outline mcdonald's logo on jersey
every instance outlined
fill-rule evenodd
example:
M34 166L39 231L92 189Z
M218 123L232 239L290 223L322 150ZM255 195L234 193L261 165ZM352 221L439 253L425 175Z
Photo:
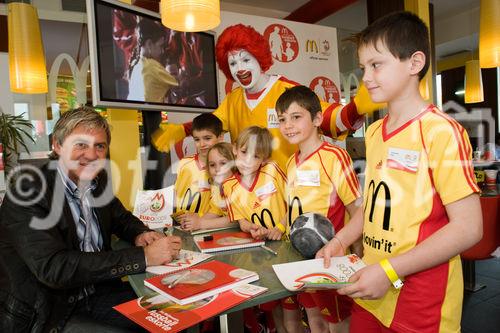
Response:
M295 197L291 200L289 200L288 215L288 219L290 227L293 223L292 218L292 216L299 216L303 214L303 208L300 199L297 197ZM293 214L294 212L294 208L297 213L297 215Z
M306 43L306 52L311 52L318 53L318 45L316 41L314 40L307 40Z
M271 222L272 227L275 227L275 222L273 218L272 213L266 208L261 211L260 216L256 213L253 213L251 217L251 222L255 224L258 224L264 227L267 227L266 220L266 214L269 218L270 223Z
M366 210L370 205L369 218L369 222L373 222L373 218L375 207L378 197L380 190L383 189L384 195L384 203L383 222L382 226L383 230L389 231L390 226L391 208L391 195L390 190L388 186L385 182L381 182L375 187L375 181L371 180L368 187L367 192L367 201L364 210Z
M198 213L200 208L201 202L201 196L200 192L195 192L193 195L191 189L187 189L186 193L185 193L181 202L181 207L178 207L178 209L182 209L188 211L195 212L193 213ZM194 210L191 210L191 208L195 202L196 200L196 206Z

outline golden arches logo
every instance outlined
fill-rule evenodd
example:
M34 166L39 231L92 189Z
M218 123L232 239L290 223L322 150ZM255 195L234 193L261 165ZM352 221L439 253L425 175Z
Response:
M198 213L200 208L201 202L201 196L200 192L195 192L193 195L191 189L187 189L185 193L181 202L181 207L178 207L178 209L182 209L187 211L191 211L195 213ZM196 199L196 206L194 210L191 210L191 208Z
M371 200L369 216L369 222L373 222L373 217L376 203L378 195L380 190L383 189L385 195L384 202L383 224L382 229L388 231L390 227L391 207L391 195L390 190L388 186L385 182L381 182L376 186L373 180L369 183L367 195L367 200L369 200L371 195ZM369 201L368 201L364 208L365 212L367 207L368 207Z
M251 217L251 222L255 224L259 224L264 227L266 227L265 219L265 215L268 215L269 218L272 226L275 227L275 222L273 218L272 213L267 209L263 209L260 214L260 217L258 213L253 213Z
M306 52L313 52L318 53L318 46L316 41L314 40L307 40L306 43Z

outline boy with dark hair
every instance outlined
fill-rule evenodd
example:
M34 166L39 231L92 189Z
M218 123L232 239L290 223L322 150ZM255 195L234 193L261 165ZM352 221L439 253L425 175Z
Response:
M223 133L222 122L212 113L203 113L193 119L192 127L192 131L198 131L207 130L211 132L218 137Z
M288 207L288 230L296 218L303 213L314 212L326 216L331 222L336 232L343 228L347 217L346 210L351 216L356 210L356 200L360 197L359 184L348 153L343 149L322 141L319 132L323 116L319 99L312 90L304 86L296 86L285 91L277 100L276 107L281 133L289 143L298 145L299 150L288 159L287 166L287 184L286 188ZM312 332L322 332L326 330L332 332L347 332L352 304L352 300L345 296L340 296L334 291L318 291L313 293L304 292L298 295L299 302L305 307Z
M208 211L209 207L211 193L209 181L209 176L206 168L207 154L210 148L217 143L223 140L222 122L216 116L211 113L203 113L193 119L192 134L197 152L195 155L184 158L179 162L178 173L174 187L175 195L175 211L186 211L187 213L180 216L179 219L182 223L186 220L197 219Z
M350 280L352 284L339 290L339 294L348 295L356 300L352 315L351 332L459 332L463 297L463 281L459 254L479 241L482 235L482 219L477 186L475 182L471 160L471 147L467 133L461 125L422 98L419 92L419 80L424 76L429 64L429 50L428 31L425 23L412 13L398 12L379 19L356 36L360 66L364 70L363 79L373 102L388 102L388 115L370 126L365 134L367 159L363 210L359 209L348 224L316 256L325 258L325 266L329 266L330 256L343 255L343 249L361 236L363 240L365 268L354 274Z

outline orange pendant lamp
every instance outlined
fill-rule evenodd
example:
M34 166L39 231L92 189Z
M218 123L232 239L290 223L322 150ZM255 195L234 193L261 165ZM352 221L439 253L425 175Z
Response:
M479 60L471 60L466 62L465 69L465 103L474 103L483 102L484 98L482 80L481 70Z
M210 30L216 27L220 24L220 0L161 0L160 7L161 20L163 25L173 30L189 32L204 31Z
M32 5L24 3L15 2L8 4L8 41L9 63L10 87L12 92L19 93L29 94L48 93L48 88L47 75L44 52L41 35L38 17L36 9Z
M480 5L480 19L479 42L479 50L480 68L492 68L500 66L500 0L481 0Z

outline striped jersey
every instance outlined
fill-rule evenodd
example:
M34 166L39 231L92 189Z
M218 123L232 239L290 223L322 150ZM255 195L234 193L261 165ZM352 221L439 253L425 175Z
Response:
M260 168L251 186L247 187L242 181L239 174L236 174L223 183L223 192L227 202L228 216L231 221L236 221L241 219L245 219L250 222L272 229L276 224L281 223L286 214L285 188L286 180L286 176L276 163L272 162L268 162Z
M333 225L336 232L344 226L346 206L361 196L359 187L359 183L353 168L352 161L347 152L341 148L325 142L299 164L298 157L298 152L291 156L287 163L287 185L286 190L288 206L287 231L289 230L297 216L309 212L319 213L327 217Z
M177 211L182 210L197 213L201 216L208 212L211 193L209 181L209 176L206 168L202 167L200 163L198 153L190 157L183 158L179 163L177 178L174 186L175 198L175 210Z

